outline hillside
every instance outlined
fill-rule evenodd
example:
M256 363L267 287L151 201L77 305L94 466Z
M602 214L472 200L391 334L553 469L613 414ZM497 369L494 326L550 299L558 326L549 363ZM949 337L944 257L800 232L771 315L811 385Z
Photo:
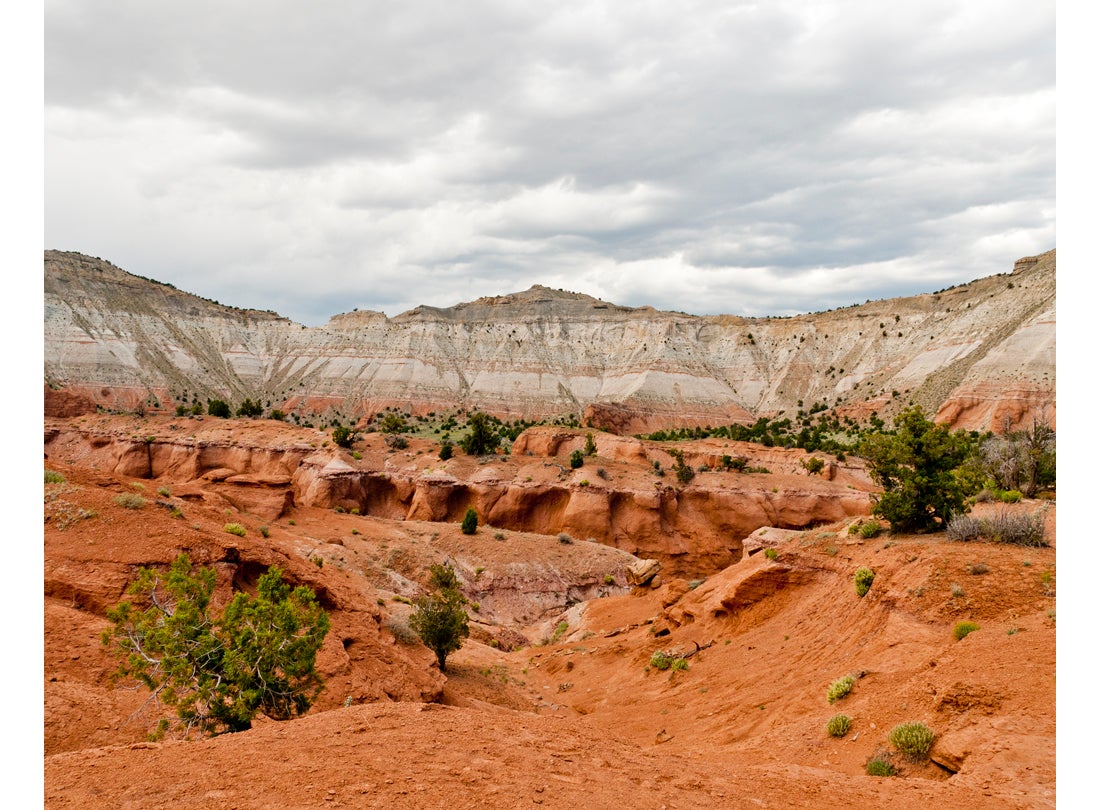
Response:
M248 397L291 413L333 412L348 418L395 406L417 413L472 406L506 417L547 418L571 413L598 427L629 433L676 425L745 422L819 402L862 418L875 411L886 418L911 399L953 426L978 429L1017 427L1040 415L1055 423L1055 251L1017 261L1014 271L922 296L887 300L791 318L702 317L614 305L591 297L542 287L444 308L420 307L392 318L371 311L336 314L324 327L307 328L272 313L224 307L77 253L45 252L45 369L47 412L59 415L104 408L172 410L177 403L212 397L238 402Z

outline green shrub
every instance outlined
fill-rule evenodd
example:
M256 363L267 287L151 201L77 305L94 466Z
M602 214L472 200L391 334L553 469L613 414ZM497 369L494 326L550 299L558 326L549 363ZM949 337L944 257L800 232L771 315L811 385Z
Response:
M572 536L565 532L560 532L558 536L559 543L567 545L574 542Z
M607 574L604 578L604 584L610 586L615 584L615 579L613 575Z
M142 509L146 503L145 498L135 493L124 493L119 495L114 499L116 504L128 509Z
M592 433L588 433L586 436L586 440L584 454L588 456L595 456L597 452L597 447Z
M263 537L267 539L270 535L269 527L265 526L261 526L258 530Z
M927 758L935 738L935 733L921 722L907 722L895 726L888 735L888 741L901 753L913 761L919 761Z
M1011 504L1020 502L1024 495L1018 490L1007 490L998 492L999 497L1002 502Z
M157 489L157 494L163 497L170 497L171 493L168 487L161 487Z
M876 756L869 761L866 766L866 773L871 776L884 777L890 777L895 775L896 771L894 767L886 760L880 756Z
M444 441L441 446L438 456L440 460L447 460L453 457L453 445L448 441Z
M828 721L826 728L828 734L833 737L842 737L846 735L851 727L851 719L848 715L842 714L837 714Z
M960 641L971 633L980 629L980 626L973 622L969 621L961 621L956 623L953 630L953 635L956 640Z
M827 691L827 699L829 704L832 704L848 695L851 691L855 683L855 678L850 675L846 675L832 682Z
M816 475L822 472L825 466L824 460L815 456L804 460L801 462L801 466L808 471L809 474Z
M463 534L472 535L476 533L478 522L478 516L476 510L470 506L467 510L461 524L461 530Z
M872 520L864 523L860 526L859 531L860 536L865 539L870 539L876 537L882 530L881 524L876 521Z
M651 657L649 665L660 671L665 671L669 670L678 671L686 671L689 667L688 662L684 656L680 655L674 655L663 651L657 650Z
M259 402L246 398L236 410L236 416L253 417L257 417L262 415L263 411L263 407Z
M350 448L357 437L354 431L344 426L339 426L333 429L332 435L334 443L343 448Z
M854 579L855 589L858 596L862 598L869 592L875 577L873 570L867 567L861 567L855 572Z
M243 537L246 535L246 530L240 523L226 523L223 529L228 533L238 536Z
M64 483L66 479L61 474L51 470L44 470L44 483L49 484Z
M773 548L767 548L764 553L766 558L772 561L776 560L778 556L777 550Z
M222 418L229 418L231 415L229 404L224 401L219 399L208 400L207 407L207 411L210 416Z
M584 463L584 453L580 450L574 450L570 456L570 468L575 469L580 468Z

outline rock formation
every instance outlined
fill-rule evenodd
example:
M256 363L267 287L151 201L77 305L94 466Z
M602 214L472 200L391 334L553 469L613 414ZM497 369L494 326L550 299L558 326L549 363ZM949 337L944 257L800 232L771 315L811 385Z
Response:
M955 426L998 430L1026 425L1037 415L1055 421L1055 251L1020 260L1012 273L982 279L939 292L787 318L706 317L618 306L588 296L536 286L515 295L490 297L444 309L422 306L392 318L372 311L336 315L323 327L305 328L273 313L225 307L77 253L45 252L45 375L47 407L61 416L84 402L125 410L166 409L211 397L237 402L248 397L288 412L333 411L346 415L369 414L391 404L417 412L474 406L506 417L545 418L572 413L603 429L632 433L664 426L745 422L819 402L851 414L890 416L911 400Z

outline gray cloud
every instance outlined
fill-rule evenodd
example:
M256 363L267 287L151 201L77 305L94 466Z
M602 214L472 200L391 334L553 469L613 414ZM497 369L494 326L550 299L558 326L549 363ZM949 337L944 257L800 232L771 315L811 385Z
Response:
M46 246L97 254L127 269L236 306L271 308L309 325L356 306L395 314L419 303L441 306L545 283L624 302L700 313L785 314L922 291L1009 269L1014 258L1054 247L1054 9L1052 4L830 2L622 4L562 1L544 9L510 2L192 2L46 1Z

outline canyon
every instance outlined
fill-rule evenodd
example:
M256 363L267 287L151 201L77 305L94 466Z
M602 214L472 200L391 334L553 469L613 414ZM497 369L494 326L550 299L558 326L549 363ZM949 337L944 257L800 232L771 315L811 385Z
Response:
M222 306L79 254L46 251L44 394L44 806L50 808L553 807L728 808L840 806L1042 808L1055 807L1057 510L1054 498L974 504L974 515L1042 516L1042 546L949 541L944 533L888 533L870 518L877 488L858 456L774 447L718 437L659 442L636 435L659 428L737 423L818 407L860 420L890 416L911 401L956 429L1005 431L1055 419L1055 252L1019 260L1012 272L930 294L790 318L703 317L624 307L549 288L395 316L351 311L311 329L271 313ZM311 588L332 623L316 661L325 686L306 715L283 723L259 715L250 730L205 739L147 740L152 724L172 711L112 676L119 659L100 637L142 567L163 570L182 552L217 574L213 603L222 607L276 565L289 585ZM443 671L409 626L416 599L429 592L431 565L453 567L470 619L470 634ZM474 407L508 419L560 421L526 427L496 452L443 456L432 423ZM888 743L891 727L920 720L936 734L928 759L908 759ZM211 398L260 401L262 416L224 419L188 409ZM397 440L369 420L387 408L434 418ZM852 677L852 693L832 703L827 690L841 676ZM869 776L866 764L877 757L895 767L894 778ZM825 728L838 712L850 717L851 731L834 738ZM862 567L873 570L871 589L861 596L852 581ZM359 427L341 447L331 428L335 421ZM470 508L480 519L472 535L459 526ZM963 620L979 627L959 641L952 629Z

